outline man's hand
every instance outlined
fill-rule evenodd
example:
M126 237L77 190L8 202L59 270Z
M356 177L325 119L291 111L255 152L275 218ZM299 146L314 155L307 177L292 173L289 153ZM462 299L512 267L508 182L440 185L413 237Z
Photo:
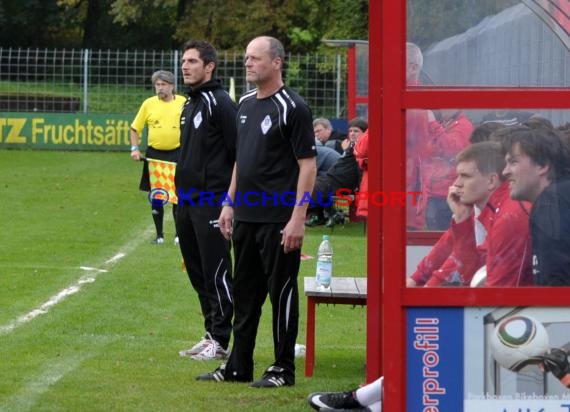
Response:
M450 186L448 191L447 202L452 212L455 223L460 223L468 219L471 214L473 210L473 206L461 203L460 198L460 190L456 185Z
M543 356L542 367L545 371L550 372L564 384L568 386L564 381L570 373L570 364L568 361L568 357L567 353L563 350L558 348L552 348L549 353Z
M220 230L222 234L226 240L230 240L232 235L233 227L233 220L234 214L233 207L229 206L224 206L221 211L218 222Z
M418 286L416 281L410 277L407 277L406 280L406 287L414 287Z
M133 150L135 151L131 151L131 157L133 161L139 161L141 157L141 154L139 150Z
M297 249L301 249L303 242L305 231L305 227L304 220L292 217L287 224L283 230L281 244L283 245L285 254Z

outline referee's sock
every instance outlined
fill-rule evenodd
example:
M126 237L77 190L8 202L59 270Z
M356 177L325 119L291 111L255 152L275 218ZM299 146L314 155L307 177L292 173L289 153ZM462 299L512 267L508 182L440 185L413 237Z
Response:
M164 209L162 205L153 205L152 208L152 215L156 230L157 238L162 238L164 237L163 230L163 223Z

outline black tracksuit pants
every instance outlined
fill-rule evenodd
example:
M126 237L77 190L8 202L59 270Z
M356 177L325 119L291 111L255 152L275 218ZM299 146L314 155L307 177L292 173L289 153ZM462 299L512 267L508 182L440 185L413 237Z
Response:
M224 239L219 229L217 222L220 212L220 208L215 206L196 206L185 204L177 208L176 224L180 247L188 275L191 283L198 295L204 320L205 329L223 348L227 348L230 340L233 313L232 292L232 277L230 247L230 242Z
M250 223L235 221L233 235L235 262L235 269L233 291L235 316L233 329L234 339L231 354L226 366L225 377L229 380L251 381L254 367L253 356L257 332L263 305L268 293L272 307L272 323L275 361L273 365L284 368L287 379L293 384L295 377L295 366L294 349L298 331L299 309L299 302L297 278L300 265L300 251L298 250L285 254L281 243L282 233L285 223Z

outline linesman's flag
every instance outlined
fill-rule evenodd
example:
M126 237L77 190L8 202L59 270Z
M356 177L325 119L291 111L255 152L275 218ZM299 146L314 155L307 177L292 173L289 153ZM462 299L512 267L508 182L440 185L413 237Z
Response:
M147 158L149 173L151 190L161 189L166 192L163 194L156 190L155 198L173 203L173 204L177 204L177 199L174 182L176 163L174 162L163 161L155 159ZM169 199L166 199L167 195Z

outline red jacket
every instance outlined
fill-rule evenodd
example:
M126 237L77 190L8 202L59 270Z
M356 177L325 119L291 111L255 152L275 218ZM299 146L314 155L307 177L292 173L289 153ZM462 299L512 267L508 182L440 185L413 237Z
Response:
M491 196L485 208L477 218L487 233L482 245L476 246L474 217L457 224L453 222L428 255L421 261L412 277L418 285L435 286L450 284L468 286L473 276L479 267L486 265L488 275L484 286L521 286L532 285L531 249L529 231L529 219L530 207L529 203L512 200L509 196L508 183L503 183Z
M429 197L447 198L448 190L453 183L456 177L456 165L455 158L457 154L469 144L469 138L473 130L473 126L470 120L465 116L463 112L458 112L453 118L446 122L442 123L435 121L429 122L429 138L420 149L420 159L419 170L422 195L419 208L419 213L423 213Z
M359 187L359 192L368 193L368 167L369 135L367 130L364 134L360 136L354 148L354 155L362 171L362 175ZM357 203L357 216L368 217L368 199L366 196L362 196Z
M428 120L427 110L411 109L406 112L406 192L415 192L420 190L420 176L419 171L420 159L420 155L422 151L422 146L429 139ZM423 229L425 222L425 217L423 213L419 213L418 205L413 205L412 202L406 202L406 224L408 229L417 230Z

